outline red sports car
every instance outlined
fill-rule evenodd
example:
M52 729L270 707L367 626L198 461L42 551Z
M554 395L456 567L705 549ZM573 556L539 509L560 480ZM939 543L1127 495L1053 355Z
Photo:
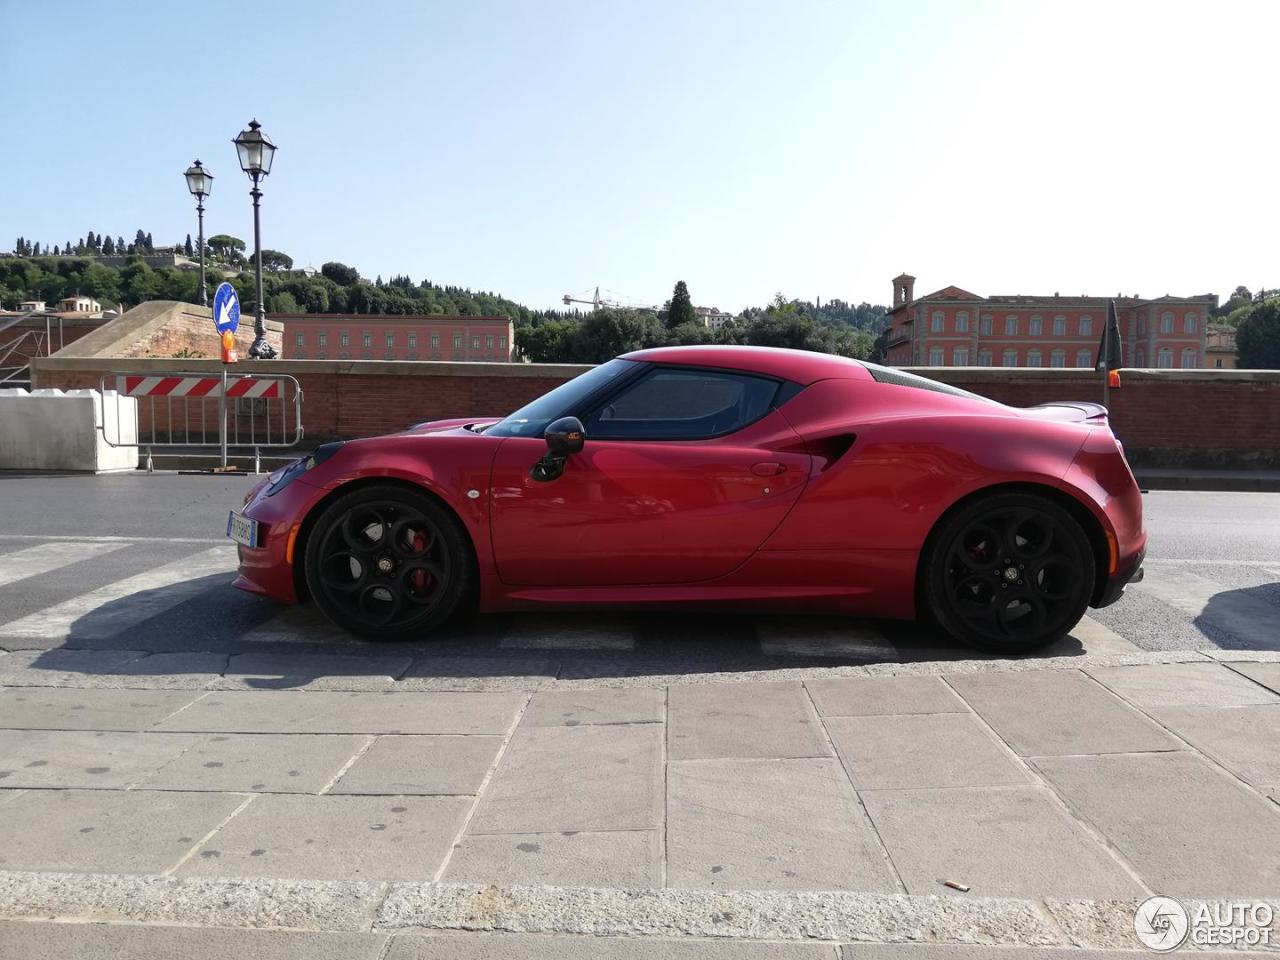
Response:
M895 369L817 353L763 348L698 346L641 350L599 365L504 418L440 420L387 436L327 444L258 484L228 521L228 534L241 545L238 587L289 602L309 597L335 622L357 633L382 639L420 637L440 626L472 595L482 611L559 607L794 609L890 618L930 617L952 636L982 649L1006 652L1026 651L1066 635L1089 606L1109 605L1140 572L1146 546L1140 492L1100 405L1062 402L1022 410Z

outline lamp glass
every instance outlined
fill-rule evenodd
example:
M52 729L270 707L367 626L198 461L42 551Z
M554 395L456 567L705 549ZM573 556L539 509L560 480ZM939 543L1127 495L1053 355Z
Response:
M210 195L213 176L197 162L186 171L185 175L188 187L191 194L198 197L204 197Z

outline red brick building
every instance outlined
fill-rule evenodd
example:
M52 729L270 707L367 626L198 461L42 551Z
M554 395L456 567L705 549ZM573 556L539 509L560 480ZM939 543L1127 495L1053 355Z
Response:
M912 366L1093 367L1107 311L1108 297L1018 296L983 297L952 285L915 300L913 293L915 278L905 274L893 279L894 297L886 353L889 365ZM1197 368L1205 365L1205 334L1208 318L1219 303L1215 294L1188 297L1165 296L1151 301L1135 297L1116 297L1125 366L1140 368Z
M511 362L513 358L514 334L512 321L505 317L475 317L443 315L290 314L274 313L269 318L283 323L283 359L419 360L497 362Z

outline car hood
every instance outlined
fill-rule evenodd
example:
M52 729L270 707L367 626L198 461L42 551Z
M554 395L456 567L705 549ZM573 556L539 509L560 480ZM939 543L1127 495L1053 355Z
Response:
M500 417L477 418L471 417L436 420L422 422L409 426L405 432L416 434L422 434L437 433L462 428L468 429L475 432L500 421Z

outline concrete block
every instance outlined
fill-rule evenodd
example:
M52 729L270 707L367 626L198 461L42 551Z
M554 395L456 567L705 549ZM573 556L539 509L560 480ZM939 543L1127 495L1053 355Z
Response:
M101 790L30 790L5 805L0 824L0 869L142 873L158 873L175 865L197 842L245 801L244 797L224 794Z
M468 734L506 734L526 697L517 693L453 692L409 693L248 691L213 692L160 726L164 729L213 732Z
M1018 754L1025 756L1128 752L1177 749L1177 742L1146 718L1076 670L1047 670L1039 671L955 675L948 678L951 684Z
M645 722L662 722L665 710L665 694L664 690L633 687L586 690L549 691L534 693L521 722L526 726L569 726Z
M1178 664L1156 664L1133 667L1092 667L1084 670L1110 689L1141 708L1198 706L1223 707L1257 704L1280 704L1280 696L1225 666L1211 663L1182 663Z
M1143 890L1105 850L1075 825L1042 788L1029 787L891 791L874 791L862 795L866 808L910 894L943 895L957 893L942 884L945 879L969 885L971 897L1020 897L1065 896L1095 898L1141 897Z
M661 726L654 724L565 727L522 727L515 733L492 780L486 789L469 829L471 834L654 829L661 825L662 807Z
M15 688L0 691L0 728L67 730L146 730L202 695L193 691L85 689L65 688Z
M796 682L672 686L668 692L669 756L673 760L744 757L773 758L818 757L831 755L802 686Z
M1138 871L1150 888L1176 897L1241 898L1271 895L1280 888L1280 819L1275 806L1189 752L1139 755L1052 757L1034 761L1075 812L1095 825Z
M336 689L341 690L371 689L377 691L392 687L395 679L407 670L413 660L409 655L393 656L349 656L329 654L310 654L303 656L291 653L253 653L231 656L223 677L215 685L218 689L279 690L297 689L316 690Z
M501 877L505 883L600 887L649 888L662 886L662 839L660 831L564 832L466 836L455 851L446 870L445 880L487 882Z
M967 706L939 676L903 677L808 679L805 684L812 696L819 714L825 717L948 713L967 712Z
M1229 664L1232 669L1274 692L1280 693L1280 662L1233 662ZM1279 655L1280 651L1273 651Z
M1280 704L1219 709L1208 707L1163 708L1153 711L1153 716L1160 722L1248 782L1259 787L1280 785Z
M23 389L2 389L0 393L0 469L101 472L136 469L139 463L137 446L110 446L107 438L117 444L136 444L137 399L118 395L115 391L41 389L29 392Z
M8 788L76 787L90 789L121 789L145 778L192 746L200 738L185 734L154 734L123 732L0 730L0 784Z
M246 735L224 734L206 736L152 733L150 737L180 736L193 739L191 748L144 779L139 786L148 789L269 793L317 793L329 783L366 742L367 737L331 735Z
M1015 785L1029 783L1029 776L985 730L973 716L967 713L828 718L824 724L857 789L864 790L940 787Z
M896 889L892 874L837 760L812 758L779 760L740 759L672 762L668 770L668 885L674 887L749 890L855 890L892 892Z
M334 794L413 795L475 795L502 747L503 738L495 736L382 736L364 752L329 791Z
M184 863L177 873L186 876L259 876L319 879L400 880L432 878L442 863L473 801L465 797L401 797L307 796L275 794L259 797L213 836L197 854Z

